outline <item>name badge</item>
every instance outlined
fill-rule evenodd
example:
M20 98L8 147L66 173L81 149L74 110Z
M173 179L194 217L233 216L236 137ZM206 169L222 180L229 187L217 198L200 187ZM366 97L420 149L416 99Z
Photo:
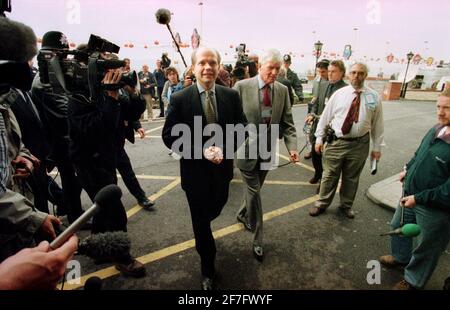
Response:
M363 96L365 97L365 102L369 109L374 110L377 104L377 97L372 93L367 93Z

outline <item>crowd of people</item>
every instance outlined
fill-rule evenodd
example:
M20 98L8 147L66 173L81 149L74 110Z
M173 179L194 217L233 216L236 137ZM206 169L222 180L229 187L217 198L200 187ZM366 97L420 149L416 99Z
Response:
M103 187L117 183L116 169L121 174L128 189L144 209L151 210L154 205L138 182L124 147L126 139L133 143L135 131L142 139L146 134L139 121L153 119L154 100L159 102L160 114L165 120L162 136L164 144L173 152L180 153L181 186L185 192L190 211L196 247L201 263L201 288L208 291L217 287L215 263L216 247L210 223L219 216L228 199L230 182L236 165L245 184L242 204L237 213L237 221L254 234L251 251L256 260L262 262L266 254L263 242L263 206L261 194L278 139L283 139L292 163L299 161L298 142L292 112L293 101L304 101L302 87L297 75L290 69L291 57L271 48L260 55L249 55L233 68L221 64L220 54L214 48L200 47L192 52L190 68L181 74L163 54L152 74L146 64L137 75L138 84L120 85L121 77L130 72L130 60L121 68L106 70L101 80L102 90L93 97L87 88L70 92L58 91L43 75L48 74L43 67L25 86L2 78L0 88L0 289L54 288L64 273L65 265L77 249L78 240L74 235L58 249L50 249L49 244L63 228L59 216L66 215L70 224L83 214L80 198L80 192L84 189L92 200ZM340 209L345 217L352 220L355 216L352 209L363 167L368 156L377 161L381 159L381 148L384 144L384 125L381 97L365 84L369 69L364 63L356 63L347 69L343 62L322 60L317 65L318 78L313 81L313 97L305 122L312 127L309 139L315 173L310 183L318 185L319 198L308 213L314 217L323 214L332 202L341 178ZM405 278L395 286L400 289L423 288L436 267L439 257L449 242L450 199L450 90L440 94L437 106L438 124L425 137L416 153L403 172L405 194L392 222L393 229L399 228L399 207L407 208L405 222L417 222L423 229L414 248L411 239L392 236L392 255L381 256L380 262L390 267L405 265ZM9 42L0 46L0 62L31 65L31 61L37 53L36 38L32 29L21 23L0 17L0 42ZM114 199L85 226L94 234L128 230L125 208L120 199ZM222 140L204 148L211 135L204 129L212 125L226 133L229 126L265 125L253 141L250 137L231 145ZM196 117L202 120L202 134L200 147L194 137L188 142L193 156L183 157L176 145L175 127L182 124L194 131ZM145 276L145 267L128 253L109 259L122 273L137 277ZM53 52L69 50L64 34L57 31L50 31L43 37L41 51ZM247 156L252 145L269 145L270 156L266 157L258 152L255 157ZM61 188L49 173L56 167L61 178ZM101 59L117 59L117 55L102 52ZM89 45L80 45L76 50L90 54ZM78 62L86 65L90 60L83 57L75 53ZM236 159L225 156L230 152L244 155ZM49 202L57 207L51 215L48 206ZM200 159L193 154L200 149ZM343 80L347 74L349 85ZM239 141L236 132L233 141Z

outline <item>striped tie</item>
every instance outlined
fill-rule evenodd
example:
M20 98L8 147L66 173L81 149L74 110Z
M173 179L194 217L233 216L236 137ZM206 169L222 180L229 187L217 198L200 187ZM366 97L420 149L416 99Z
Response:
M205 107L204 112L207 123L208 124L215 123L216 121L216 117L210 95L210 91L205 91Z

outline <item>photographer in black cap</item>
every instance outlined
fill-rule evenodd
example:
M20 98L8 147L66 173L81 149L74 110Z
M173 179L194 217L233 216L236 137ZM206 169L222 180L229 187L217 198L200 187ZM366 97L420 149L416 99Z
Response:
M41 60L44 53L50 54L57 51L69 49L66 36L62 33L58 31L50 31L44 34L42 41L42 47L38 57L39 71L34 78L32 86L32 97L40 116L40 120L46 131L46 138L49 149L48 159L43 162L49 171L56 165L60 174L62 186L62 196L63 204L58 204L57 215L67 214L70 223L76 220L82 213L80 193L81 195L81 187L76 177L74 169L69 157L69 139L67 114L68 104L68 97L64 91L58 91L52 87L48 80L48 71L47 64ZM30 129L30 134L35 142L42 140L35 137L37 133L33 135ZM45 189L47 189L47 182L45 182Z

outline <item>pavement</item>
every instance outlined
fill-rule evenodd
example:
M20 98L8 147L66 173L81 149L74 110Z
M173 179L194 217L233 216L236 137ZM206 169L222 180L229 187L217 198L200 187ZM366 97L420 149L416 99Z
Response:
M270 172L261 192L264 215L264 246L265 258L262 263L255 260L251 250L253 236L236 219L236 214L242 202L243 183L237 168L230 188L229 199L222 213L212 224L217 249L216 268L221 277L218 286L220 290L235 289L260 290L272 289L303 290L349 289L378 290L389 289L402 278L402 273L381 268L381 283L370 285L367 281L370 262L389 252L389 238L379 234L390 230L391 210L380 207L365 195L370 192L372 196L386 198L389 187L382 189L375 187L401 170L417 148L424 134L436 121L434 103L412 101L384 102L384 113L386 146L383 150L376 175L371 175L368 160L361 175L359 186L354 205L355 219L349 220L338 210L339 194L325 213L316 218L308 216L308 210L317 199L316 186L307 182L314 175L311 160L304 160L302 153L300 163L287 165ZM185 194L180 185L178 161L168 155L169 151L162 143L161 134L164 118L142 123L147 135L145 139L137 139L135 144L126 143L126 148L139 182L149 197L157 202L153 211L142 210L119 178L119 185L123 192L122 201L127 211L128 223L128 233L132 242L132 254L146 266L147 276L140 279L124 277L110 264L95 265L89 258L79 255L74 256L81 266L80 282L66 283L63 289L80 289L89 277L96 276L103 278L103 289L186 290L199 290L200 278L200 265L194 242L190 216ZM435 272L428 283L426 289L441 289L445 279L450 273L450 253L448 249L442 256ZM305 136L302 130L307 111L306 105L294 106L293 113L300 149L305 145ZM281 165L287 162L288 154L281 142L279 158ZM82 198L84 209L92 204L84 192ZM79 233L81 239L89 235L89 231L83 231ZM393 193L391 201L399 200L399 195Z
M402 184L399 180L399 175L397 174L392 176L374 184L369 187L366 194L371 201L380 206L386 208L390 210L395 211L402 193Z

